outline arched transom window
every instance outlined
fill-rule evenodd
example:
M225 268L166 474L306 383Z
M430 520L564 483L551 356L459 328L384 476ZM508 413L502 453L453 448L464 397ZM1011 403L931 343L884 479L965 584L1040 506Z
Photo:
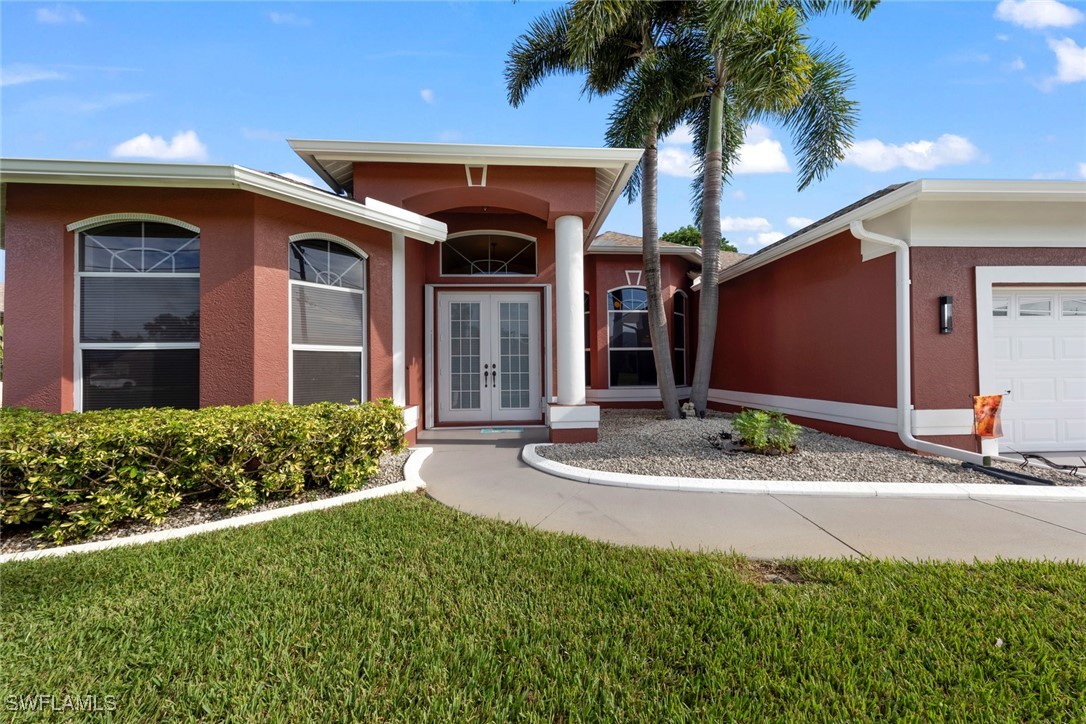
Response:
M349 402L364 400L366 319L366 256L343 240L307 238L290 242L291 332L291 403L306 404L322 401Z
M79 410L157 406L194 408L199 406L199 353L200 307L199 288L200 232L167 223L140 221L104 224L77 234L78 271L77 296Z
M611 387L630 386L656 386L657 379L649 329L647 306L647 294L644 287L629 286L610 290L608 296L609 365L609 379Z
M532 237L508 232L484 231L453 234L441 245L441 275L446 276L510 275L533 276L537 274L536 241Z

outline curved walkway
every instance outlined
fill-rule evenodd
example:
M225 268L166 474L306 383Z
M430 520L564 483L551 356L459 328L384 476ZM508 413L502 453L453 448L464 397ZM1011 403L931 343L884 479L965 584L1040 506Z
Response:
M678 492L590 485L548 475L525 465L518 456L523 445L547 440L545 429L528 429L521 433L484 434L477 430L430 431L420 435L419 443L435 450L420 471L431 497L464 512L509 521L519 521L539 529L572 533L617 544L674 547L692 550L731 550L760 559L809 556L960 560L1014 558L1086 561L1086 503L1054 502L1013 502L1004 500L896 498Z

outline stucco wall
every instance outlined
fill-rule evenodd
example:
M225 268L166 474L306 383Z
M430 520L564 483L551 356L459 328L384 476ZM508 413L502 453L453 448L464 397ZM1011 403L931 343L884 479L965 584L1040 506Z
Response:
M862 263L859 242L847 231L720 285L720 304L710 388L878 406L896 407L894 280L894 260L892 255Z
M201 266L200 405L205 406L288 399L289 345L288 236L305 231L325 231L349 239L369 254L369 385L371 397L391 396L391 235L347 220L240 191L11 184L8 188L5 239L7 246L7 300L5 404L59 412L74 410L74 323L72 302L75 286L75 234L66 231L67 224L101 214L142 213L171 217L201 228Z

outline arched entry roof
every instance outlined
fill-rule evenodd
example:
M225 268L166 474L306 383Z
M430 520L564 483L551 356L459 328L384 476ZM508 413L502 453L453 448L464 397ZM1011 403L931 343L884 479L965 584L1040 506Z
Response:
M426 214L457 206L492 205L511 209L553 222L557 215L574 212L585 217L586 239L593 239L627 183L643 153L642 149L621 149L347 141L290 139L293 150L336 191L353 195L367 195ZM356 188L356 179L385 164L388 174L398 177L384 189ZM531 176L536 183L531 190L516 182L518 177ZM495 198L505 191L513 192L503 202ZM414 174L409 166L424 165L426 173L416 166ZM472 203L461 203L461 197Z

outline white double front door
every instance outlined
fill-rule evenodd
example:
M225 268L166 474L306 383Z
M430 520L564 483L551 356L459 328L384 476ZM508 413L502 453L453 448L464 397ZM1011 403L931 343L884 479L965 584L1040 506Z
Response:
M438 297L438 360L439 422L487 422L536 421L541 418L540 310L538 293L439 292Z

